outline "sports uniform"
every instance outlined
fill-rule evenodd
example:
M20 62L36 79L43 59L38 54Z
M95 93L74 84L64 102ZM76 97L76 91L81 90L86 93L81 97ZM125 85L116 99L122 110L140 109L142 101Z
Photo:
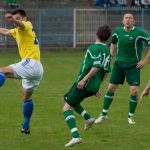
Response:
M77 79L68 93L64 96L64 100L71 106L74 107L78 106L83 99L90 96L94 95L99 89L104 77L106 73L110 72L110 60L111 58L110 53L108 47L104 44L100 43L96 43L89 47L85 55L83 62L81 66L79 75L78 75ZM92 67L100 68L100 71L93 76L86 84L83 90L81 90L77 89L77 83L89 72Z
M125 77L127 81L130 86L130 91L133 91L131 89L136 88L133 90L137 91L135 93L131 93L129 101L129 105L128 122L130 124L135 124L135 122L133 118L133 116L135 112L138 100L137 92L138 87L140 84L140 70L137 66L141 59L141 55L143 46L143 42L145 42L149 47L150 45L150 36L144 31L143 30L133 26L131 31L127 31L126 32L125 27L117 27L112 36L112 45L116 45L116 58L113 67L110 79L110 83L107 91L104 98L104 101L102 113L95 121L95 123L99 123L107 119L107 113L111 104L113 100L114 92L116 89L118 84L123 84L125 79ZM131 16L133 15L128 15Z
M42 65L40 61L40 51L38 42L35 34L33 30L32 24L28 21L22 21L23 25L24 23L25 29L23 30L18 27L10 30L9 29L10 34L16 39L20 56L22 60L18 63L10 65L14 72L14 77L17 78L21 78L22 80L22 85L24 89L29 90L34 90L34 88L38 86L42 77L43 73L43 69Z
M134 27L132 29L130 32L126 32L124 28L122 27L120 27L116 29L112 37L112 42L113 44L117 44L116 57L116 59L113 68L110 80L110 83L117 84L123 84L125 77L127 78L127 81L129 85L139 85L140 83L140 69L136 68L137 63L141 60L141 55L143 46L143 42L146 42L150 47L150 36L144 31L138 28Z

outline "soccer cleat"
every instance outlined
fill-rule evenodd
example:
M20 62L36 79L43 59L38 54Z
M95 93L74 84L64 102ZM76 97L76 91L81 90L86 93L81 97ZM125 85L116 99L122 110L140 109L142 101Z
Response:
M66 145L65 143L65 147L71 147L82 142L82 138L72 138Z
M95 124L99 124L99 123L103 122L103 121L108 119L107 115L101 115L95 120Z
M22 132L20 133L30 134L30 129L29 128L27 129L22 128L20 131Z
M131 124L135 124L136 123L133 118L134 117L129 117L128 119L128 123Z
M95 120L95 118L91 117L93 118L89 118L89 119L85 121L84 130L86 131L90 128L91 128Z

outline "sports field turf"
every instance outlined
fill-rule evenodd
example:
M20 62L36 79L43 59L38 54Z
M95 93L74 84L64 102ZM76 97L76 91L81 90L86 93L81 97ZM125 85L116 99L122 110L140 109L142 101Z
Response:
M0 150L64 150L64 145L71 139L70 133L64 121L62 110L64 93L67 92L78 74L80 64L85 52L83 51L52 51L50 52L42 52L42 61L45 71L43 79L39 87L33 96L35 107L31 122L31 135L20 134L20 130L23 119L22 114L21 81L17 80L8 79L5 84L0 90ZM127 83L123 86L120 86L115 94L114 101L110 110L108 120L99 125L94 125L90 130L86 132L83 130L84 122L82 118L76 114L78 128L83 139L83 143L69 149L76 150L150 150L150 96L146 98L142 105L139 104L135 116L136 125L128 125L127 120L129 96L129 89ZM102 107L103 98L97 100L96 97L91 97L84 101L83 105L94 117L98 116ZM0 52L0 66L6 66L12 63L18 62L19 58L17 52ZM141 72L142 78L141 80L140 93L150 77L150 61ZM108 81L105 81L100 90L105 93Z

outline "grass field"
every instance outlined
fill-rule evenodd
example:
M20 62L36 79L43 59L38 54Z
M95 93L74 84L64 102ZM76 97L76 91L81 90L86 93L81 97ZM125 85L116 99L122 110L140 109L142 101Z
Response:
M33 96L35 107L31 122L31 135L25 135L20 133L20 128L23 120L22 113L21 81L17 80L8 79L5 84L0 90L0 150L64 150L64 144L70 140L70 133L64 121L62 112L63 100L63 96L68 90L74 81L79 70L79 67L84 55L83 51L53 51L42 53L42 61L45 71L43 79L39 87ZM109 114L109 119L100 125L94 125L90 130L86 132L83 130L84 122L82 118L76 114L78 128L83 139L83 143L72 148L72 150L150 150L150 144L149 140L150 134L150 97L147 97L142 105L139 104L135 115L136 125L128 125L127 120L129 96L129 89L127 83L123 86L120 86L117 91L111 108ZM83 105L93 116L97 117L99 114L102 107L103 98L97 100L94 96L84 101ZM12 63L18 62L19 58L17 52L0 52L0 66L6 66ZM149 79L150 71L149 73L150 63L141 71L142 78L141 79L140 93ZM108 81L105 81L100 90L105 93Z

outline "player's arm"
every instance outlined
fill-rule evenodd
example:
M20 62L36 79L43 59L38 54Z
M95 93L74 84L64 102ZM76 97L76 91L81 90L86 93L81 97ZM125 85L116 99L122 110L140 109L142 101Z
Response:
M100 98L102 95L103 94L99 91L94 95L98 98ZM109 73L106 73L103 79L104 80L107 78Z
M5 18L14 23L23 30L25 30L25 26L22 22L22 21L15 19L12 14L8 13L6 13L5 16Z
M79 89L83 89L88 80L90 80L100 69L101 68L92 67L90 71L88 73L83 79L78 82L77 87Z
M150 80L149 80L145 88L141 94L140 96L140 100L141 104L143 100L143 97L147 96L149 94L150 88Z
M144 58L144 59L138 62L136 67L140 69L144 67L147 62L149 61L150 57L150 49L149 47L147 54Z
M7 36L10 35L9 30L9 29L4 28L0 28L0 34L3 35Z
M115 55L116 49L116 45L118 41L118 39L117 32L115 30L112 36L110 48L110 53L112 57Z
M146 44L149 48L147 52L147 54L144 58L144 59L138 62L137 67L138 68L143 68L148 61L149 61L150 57L150 35L146 32L143 30L141 30L141 39L140 37L141 42L145 42Z
M116 45L112 43L111 42L110 49L110 53L112 57L115 55L116 49Z

